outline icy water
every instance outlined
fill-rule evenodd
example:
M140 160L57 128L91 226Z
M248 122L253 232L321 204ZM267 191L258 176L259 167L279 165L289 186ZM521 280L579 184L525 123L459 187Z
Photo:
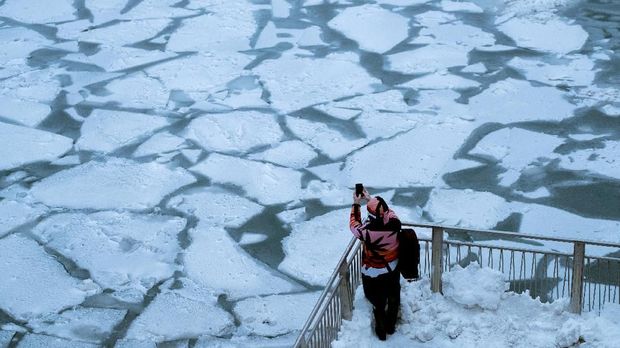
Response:
M290 346L350 237L347 226L352 187L359 181L388 201L403 221L428 221L474 228L510 230L565 237L620 241L620 1L549 0L514 1L482 0L467 2L408 0L346 1L87 0L0 0L0 346L155 346ZM602 256L610 250L588 251Z

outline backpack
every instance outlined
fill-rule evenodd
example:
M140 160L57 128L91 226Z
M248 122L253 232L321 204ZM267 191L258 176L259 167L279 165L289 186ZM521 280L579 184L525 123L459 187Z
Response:
M409 281L419 278L419 272L418 267L420 260L420 245L416 234L413 229L401 229L400 233L398 233L399 247L399 263L398 267L402 276Z

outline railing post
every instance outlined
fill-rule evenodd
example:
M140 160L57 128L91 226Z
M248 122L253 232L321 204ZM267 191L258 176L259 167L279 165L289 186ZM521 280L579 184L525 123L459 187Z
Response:
M441 281L442 272L443 254L442 256L443 248L443 228L437 227L432 227L432 252L431 275L431 288L432 292L442 292L442 279Z
M577 314L581 314L582 309L583 289L583 272L584 268L585 252L585 244L582 242L574 242L573 265L573 269L571 289L570 311Z
M352 320L352 299L351 294L349 290L350 286L350 272L346 261L340 264L339 269L339 273L341 280L339 287L340 296L341 300L341 308L342 318L346 320Z

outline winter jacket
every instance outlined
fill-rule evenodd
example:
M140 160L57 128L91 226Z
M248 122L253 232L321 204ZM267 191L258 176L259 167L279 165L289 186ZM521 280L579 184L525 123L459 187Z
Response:
M395 213L390 209L384 215L381 222L379 219L367 219L362 223L361 216L360 205L354 204L352 207L350 217L350 229L354 236L362 241L364 245L362 263L364 267L383 268L387 267L389 263L398 259L398 252L399 244L397 236L401 228L401 223Z

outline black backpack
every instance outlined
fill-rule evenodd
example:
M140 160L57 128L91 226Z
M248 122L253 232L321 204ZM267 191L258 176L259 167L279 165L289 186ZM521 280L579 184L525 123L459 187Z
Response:
M398 233L399 247L399 262L398 267L402 276L409 281L419 278L419 272L418 268L420 260L420 245L416 234L413 229L401 229L400 233Z

